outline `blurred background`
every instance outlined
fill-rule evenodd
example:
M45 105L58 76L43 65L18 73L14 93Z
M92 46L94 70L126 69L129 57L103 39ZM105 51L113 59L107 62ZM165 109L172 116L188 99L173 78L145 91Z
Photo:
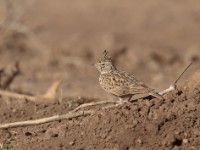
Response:
M24 93L34 94L43 93L56 79L62 79L62 87L64 97L70 97L109 98L114 98L102 90L98 82L99 72L91 65L98 61L102 55L103 50L107 49L116 65L121 70L125 70L133 75L142 81L147 85L158 90L158 91L168 87L191 61L195 62L191 69L186 73L185 78L199 68L200 48L200 1L176 0L172 1L156 0L151 0L147 1L143 0L124 1L106 0L99 1L87 0L83 1L59 0L54 1L44 0L0 0L0 69L13 62L20 59L21 74L15 80L11 87L12 90L20 91Z

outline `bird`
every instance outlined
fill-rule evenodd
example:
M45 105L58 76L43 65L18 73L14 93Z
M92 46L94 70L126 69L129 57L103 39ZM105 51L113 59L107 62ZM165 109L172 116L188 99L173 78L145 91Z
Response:
M132 96L140 94L148 94L145 96L139 98L142 98L146 97L150 95L158 98L161 100L164 98L156 92L153 88L150 88L143 83L132 75L124 71L121 71L117 69L113 63L109 55L108 57L108 52L106 49L103 53L103 57L95 64L95 66L98 70L100 72L99 81L99 82L101 86L105 91L114 95L118 97L123 101L125 97L129 99L126 101L130 101L132 97Z

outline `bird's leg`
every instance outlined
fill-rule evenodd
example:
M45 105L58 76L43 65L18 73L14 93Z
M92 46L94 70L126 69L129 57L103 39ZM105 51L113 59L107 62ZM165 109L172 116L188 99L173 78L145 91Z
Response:
M123 98L121 97L119 97L119 104L123 104L124 102Z
M115 105L117 105L117 106L122 104L130 102L130 101L123 98L124 97L119 97L119 103ZM129 97L130 100L131 97L133 96Z
M132 97L132 95L130 95L128 99L128 101L129 103Z
M164 100L164 97L161 95L157 93L150 93L151 96L152 94L152 96L157 98L161 100Z

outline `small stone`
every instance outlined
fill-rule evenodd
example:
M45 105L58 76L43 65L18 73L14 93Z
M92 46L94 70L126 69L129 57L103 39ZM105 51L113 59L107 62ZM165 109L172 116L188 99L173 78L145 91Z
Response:
M174 132L176 135L180 135L181 133L182 132L177 130Z
M18 110L15 109L10 110L14 113Z
M59 130L56 128L49 128L45 133L45 137L48 139L55 138L59 136Z
M137 139L136 142L141 145L142 144L142 140L141 139Z
M68 144L72 146L75 144L75 141L72 141Z
M135 126L139 123L138 120L133 120L132 124L133 122L133 127L137 127Z
M189 142L188 139L183 139L183 143L186 144Z

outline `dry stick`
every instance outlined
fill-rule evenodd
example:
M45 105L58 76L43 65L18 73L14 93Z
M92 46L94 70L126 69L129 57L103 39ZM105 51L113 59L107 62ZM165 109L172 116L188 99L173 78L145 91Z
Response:
M62 115L57 115L50 117L34 120L32 120L17 122L4 124L0 124L0 129L4 129L18 127L28 126L33 125L37 125L46 123L55 121L64 120L75 118L82 116L90 115L94 112L92 111L80 111L78 112L70 112L66 114Z
M83 104L78 107L72 111L66 114L62 115L58 115L50 117L40 119L32 120L23 121L11 123L4 124L0 124L0 129L4 129L18 127L28 126L33 125L37 125L46 123L60 120L63 120L75 118L82 116L90 115L95 112L91 110L85 111L78 111L79 110L83 108L91 106L100 105L111 103L117 103L117 101L111 100L106 100L108 101L104 101L89 103ZM106 106L108 107L103 107L104 109L109 108L113 108L110 106ZM77 110L78 112L76 112Z
M83 104L77 107L72 111L75 112L81 109L91 106L100 105L112 103L118 103L118 101L114 100L107 100L103 101L95 102L87 103Z
M5 96L17 99L23 100L25 99L31 101L36 102L36 100L38 97L41 98L45 99L54 100L55 98L56 92L59 87L61 83L61 80L58 80L54 82L49 88L46 92L45 94L41 95L32 96L24 94L21 94L17 93L4 90L0 89L0 96Z
M163 95L167 93L176 89L176 85L177 83L183 75L188 69L192 64L192 61L184 70L178 77L172 85L170 85L170 87L158 93L159 95Z
M32 101L36 102L35 101L35 98L36 100L35 96L31 96L23 94L19 94L17 93L11 92L4 90L0 90L0 94L1 96L5 96L18 99L26 99Z

